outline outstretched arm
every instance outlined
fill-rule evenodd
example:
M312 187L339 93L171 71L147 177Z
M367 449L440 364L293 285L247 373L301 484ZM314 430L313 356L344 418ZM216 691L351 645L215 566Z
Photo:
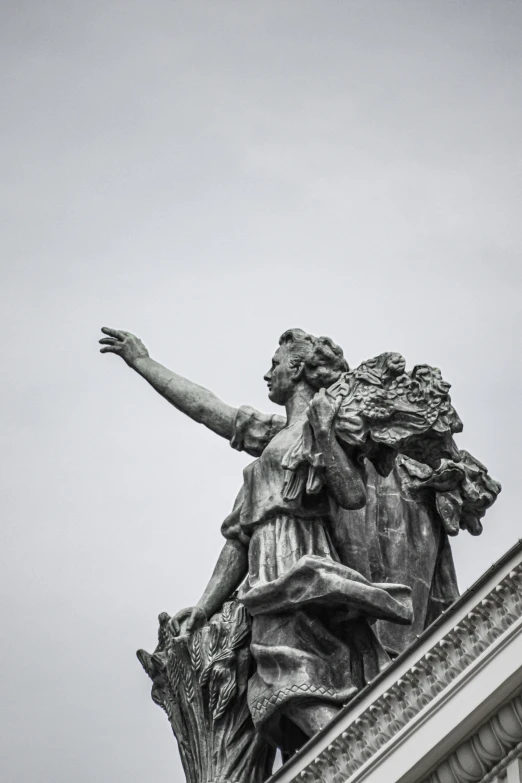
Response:
M341 400L336 401L323 389L312 399L307 413L310 424L314 432L316 443L323 456L327 486L338 504L345 509L360 509L366 504L366 490L362 476L355 463L345 452L337 440L334 429L334 422Z
M219 435L230 440L232 436L235 417L237 409L226 404L210 391L168 369L150 357L148 351L139 338L129 332L103 327L102 332L108 336L100 340L102 353L113 353L118 355L134 370L140 375L169 402L182 412L194 420L204 425Z
M203 624L222 607L246 576L248 569L248 551L246 546L238 540L228 538L222 550L211 578L200 600L197 605L180 611L171 620L171 626L174 633L179 634L182 622L188 618L185 628L186 632L193 630L198 626Z

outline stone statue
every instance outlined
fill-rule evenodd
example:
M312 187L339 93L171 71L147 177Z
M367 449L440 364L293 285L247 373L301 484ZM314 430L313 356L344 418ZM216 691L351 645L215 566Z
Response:
M458 595L447 536L463 528L479 534L481 518L500 490L482 465L454 445L453 434L463 429L438 370L423 364L407 374L402 356L386 353L350 371L340 347L326 337L317 338L296 328L283 333L265 378L271 401L284 407L286 416L266 415L246 406L234 409L207 390L174 373L150 358L142 342L130 333L104 327L103 352L116 353L179 410L257 458L244 470L242 487L231 512L221 527L226 541L208 585L196 607L182 610L162 625L167 640L152 657L140 650L139 658L152 679L166 683L186 722L191 709L174 676L168 676L170 655L180 641L215 625L215 617L238 590L237 601L248 613L251 673L243 702L233 707L238 715L248 702L249 721L241 720L242 732L253 732L269 744L291 753L319 730L412 639L401 628L418 633ZM208 767L197 775L193 761L186 779L199 782L234 776ZM201 714L212 715L213 698L201 675ZM171 720L181 749L184 731ZM252 771L237 781L254 779Z

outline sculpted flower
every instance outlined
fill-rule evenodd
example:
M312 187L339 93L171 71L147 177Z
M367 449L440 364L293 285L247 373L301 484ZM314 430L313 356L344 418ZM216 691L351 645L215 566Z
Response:
M422 401L425 397L424 391L421 386L418 382L414 380L411 383L406 396L409 402L413 403Z

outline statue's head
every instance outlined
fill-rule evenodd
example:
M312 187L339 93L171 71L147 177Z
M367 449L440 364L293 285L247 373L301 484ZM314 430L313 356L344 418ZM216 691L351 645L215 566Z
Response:
M328 337L316 337L299 329L291 329L284 332L279 341L279 347L274 355L271 368L264 377L269 389L269 399L274 403L284 405L292 395L298 384L305 384L315 391L333 384L348 367L341 348Z

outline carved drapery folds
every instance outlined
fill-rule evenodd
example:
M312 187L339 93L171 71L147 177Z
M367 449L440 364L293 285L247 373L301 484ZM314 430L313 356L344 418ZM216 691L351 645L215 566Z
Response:
M182 763L188 783L263 783L269 775L273 764L274 752L255 731L246 700L246 690L251 668L251 656L249 648L250 624L246 610L233 599L203 627L188 635L173 636L169 624L170 617L165 613L161 614L157 648L152 655L143 650L138 650L137 657L153 682L151 695L154 702L164 709L177 739Z
M304 769L295 778L296 783L344 783L353 775L440 693L483 653L499 637L522 616L522 565L519 565L458 624L385 693L381 696ZM491 721L494 742L490 749L491 770L502 757L522 741L522 725L517 728L522 718L522 702L518 699L500 712L501 718ZM486 764L481 773L481 777L444 777L441 767L439 777L431 777L427 783L478 783L489 772ZM461 759L467 758L468 751L462 750ZM457 755L453 766L457 770L457 762L462 763Z
M129 332L103 327L102 351L116 354L180 411L257 459L244 472L243 488L222 529L227 540L197 609L182 610L178 617L200 619L220 607L220 611L192 633L172 633L169 615L160 615L159 643L153 654L138 650L138 658L152 681L152 698L166 713L178 742L187 783L263 783L270 773L274 753L260 734L284 749L299 747L306 737L313 737L389 660L385 650L398 653L453 601L458 591L447 537L464 529L477 536L482 530L481 519L501 490L483 465L453 442L463 425L448 396L450 388L438 369L424 364L407 371L405 359L399 353L383 353L350 371L341 348L328 338L313 336L299 329L288 329L281 337L266 379L271 401L286 408L286 417L245 408L235 410L208 390L153 361L143 343ZM295 779L304 782L344 783L416 716L522 614L519 568L362 715L342 713L340 720L353 720L349 727ZM388 623L411 623L411 633L401 634L386 627ZM242 605L236 599L221 603L241 585Z
M448 535L456 535L461 528L474 535L480 535L482 531L481 519L495 500L501 489L500 484L490 477L486 467L465 450L459 450L457 459L442 459L436 469L401 455L398 459L403 487L413 494L430 491L434 492L436 508Z

